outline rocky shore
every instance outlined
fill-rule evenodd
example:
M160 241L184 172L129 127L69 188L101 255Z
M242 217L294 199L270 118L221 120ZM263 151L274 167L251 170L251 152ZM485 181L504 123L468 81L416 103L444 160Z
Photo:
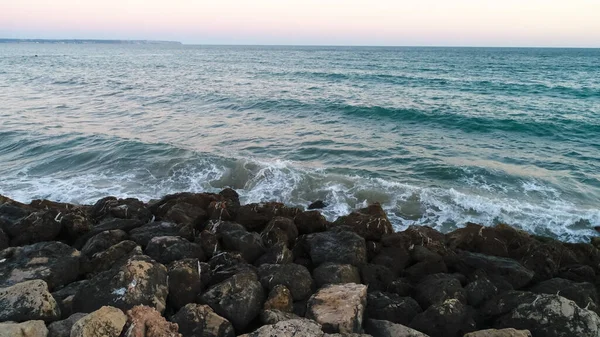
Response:
M506 225L486 227L471 223L446 235L428 227L413 227L395 233L385 213L377 203L329 223L317 210L301 210L277 202L241 205L237 193L227 188L219 193L178 193L147 203L134 199L103 198L91 206L73 205L37 199L26 205L0 195L0 337L80 337L111 336L138 337L329 336L533 337L600 336L599 297L600 250L592 243L564 243L548 238L536 237Z

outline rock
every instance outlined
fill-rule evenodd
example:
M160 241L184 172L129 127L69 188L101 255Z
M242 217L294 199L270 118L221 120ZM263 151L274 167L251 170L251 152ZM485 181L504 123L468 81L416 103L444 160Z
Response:
M70 337L119 337L126 323L127 318L123 312L115 307L104 306L85 316L77 321L72 327Z
M557 294L573 301L581 308L586 308L593 311L598 312L598 294L594 285L586 282L578 283L569 280L558 278L554 278L537 284L530 289L531 292L541 294Z
M512 259L485 255L476 253L462 252L458 257L460 261L457 267L463 274L467 274L478 269L484 270L489 275L494 275L501 276L507 280L515 289L519 289L527 285L532 279L534 275L534 272L524 267L516 261Z
M533 336L555 337L580 336L596 336L600 335L600 319L597 314L590 310L579 308L576 303L561 296L541 294L537 296L535 300L529 303L522 304L517 307L508 314L495 321L495 326L499 328L506 328L510 327L518 329L526 329L530 331Z
M218 193L224 199L221 201L214 201L210 203L207 209L210 219L213 219L223 221L233 221L235 218L240 207L239 194L232 189L227 188Z
M78 238L73 245L75 248L82 249L87 242L93 237L98 234L107 231L120 230L126 232L133 230L143 225L144 223L138 220L134 219L107 219L94 226L90 231L83 235Z
M265 252L261 237L256 233L246 231L242 226L231 226L231 223L223 223L218 227L217 231L222 237L222 244L224 249L232 251L238 251L248 263L252 263L257 259Z
M294 300L297 301L308 298L312 293L314 285L310 272L303 266L295 264L286 264L282 265L272 264L268 265L266 264L260 266L258 270L259 279L263 287L270 290L274 288L277 285L283 285L289 289Z
M536 299L537 295L530 292L512 290L500 293L484 303L479 310L482 315L487 318L492 320L500 316L507 314L522 304L532 302Z
M266 325L251 333L237 337L270 337L274 336L281 337L321 337L324 335L320 325L313 321L305 319L294 319L290 320L282 321L272 325Z
M197 259L183 259L185 260L176 261L168 266L169 291L167 300L169 304L177 310L189 303L194 302L196 298L208 285L210 281L212 273L210 267L207 263L202 263Z
M378 202L367 207L351 213L348 215L339 217L331 226L349 226L358 234L368 240L379 241L383 235L394 233L393 228L385 212Z
M370 291L387 291L391 283L394 280L395 276L392 271L388 268L384 266L375 264L368 264L361 267L360 271L362 283L368 285Z
M292 247L298 236L298 230L292 219L284 217L277 216L272 219L261 233L261 236L266 247L271 247L279 243L284 243L288 247Z
M182 335L178 333L178 324L168 322L156 309L146 306L136 306L126 312L127 318L127 322L123 330L127 332L127 337L182 337Z
M77 279L80 272L80 252L60 242L42 242L21 247L14 247L8 248L0 252L0 283L0 287L5 287L29 280L40 279L46 281L50 290L54 289L69 283Z
M410 327L433 337L457 337L474 330L475 324L466 306L456 299L449 299L444 302L433 304L426 310L415 317L411 323Z
M143 223L150 221L152 215L148 209L147 209L142 201L132 198L122 199L118 199L114 197L106 197L96 202L96 203L90 210L89 214L91 219L96 222L99 222L106 219L132 219L137 220Z
M404 275L405 275L412 281L416 283L423 279L425 277L432 274L443 273L448 273L448 268L443 260L430 260L426 261L419 262L411 266L404 271Z
M477 307L484 302L490 299L494 296L498 294L499 290L487 277L482 276L468 284L465 288L467 299L468 304L472 306Z
M422 312L422 310L418 303L413 299L409 297L402 297L398 295L376 291L368 293L367 300L366 316L371 319L384 320L400 324L408 325L416 315Z
M289 312L285 312L280 310L274 309L262 310L260 314L260 319L261 323L266 325L269 324L275 324L281 321L285 321L293 319L300 319L301 317L293 313Z
M405 278L398 278L391 283L388 288L388 292L393 293L394 293L403 297L410 296L412 293L414 289L411 283Z
M321 200L317 200L309 205L307 209L311 210L316 209L321 209L327 207L327 204Z
M144 252L158 262L165 264L168 264L174 261L189 258L195 258L201 261L205 261L204 251L200 245L190 242L183 238L175 236L162 236L160 237L155 237L150 240Z
M159 221L157 222L152 222L136 228L129 232L130 240L132 240L144 247L148 244L151 239L155 237L168 236L178 236L191 241L194 239L193 227L171 222Z
M39 242L55 240L62 228L60 221L56 219L58 213L49 210L47 211L40 211L34 212L14 223L3 228L11 238L10 243L11 246L20 246Z
M264 264L288 264L293 262L293 253L284 243L280 243L270 248L260 257L253 263L257 266Z
M383 320L367 319L365 326L365 331L374 337L429 337L429 336L416 330L410 328L406 326L400 324L396 324L388 321Z
M250 273L257 276L257 269L253 266L246 263L246 262L238 252L223 252L214 256L208 262L212 271L209 287L213 285L221 282L237 274L244 273Z
M277 310L285 312L293 312L293 298L289 289L283 285L279 284L273 287L269 293L268 297L263 307L264 310Z
M126 232L120 229L114 230L109 230L101 232L95 235L88 240L85 244L81 250L82 254L88 257L90 257L97 253L101 252L118 243L127 239L128 236Z
M320 212L316 211L307 211L305 212L301 212L294 217L294 222L298 230L298 233L302 235L309 234L326 231L328 223L324 216Z
M573 265L564 267L559 270L558 277L571 280L575 282L589 282L591 283L595 282L596 274L593 268L589 266L585 265Z
M185 306L174 315L171 319L171 321L178 324L180 333L185 337L234 337L235 333L232 325L229 321L215 313L209 306L190 303Z
M134 242L127 239L126 241L122 241L110 247L106 250L93 255L86 264L86 268L85 268L89 275L94 275L110 269L115 265L136 255L142 255L141 247Z
M313 295L310 298L307 305L307 318L312 319L321 324L324 332L331 333L358 333L362 331L362 322L367 300L367 286L359 284L350 283L348 284L330 285L320 289Z
M223 251L222 250L219 240L221 236L208 230L204 230L195 238L195 242L199 243L202 248L203 248L205 255L209 258Z
M326 262L330 262L342 264L350 264L356 266L361 266L367 263L366 254L366 244L363 238L352 232L344 231L338 232L325 232L308 235L306 239L308 245L310 258L316 266Z
M88 219L83 211L79 211L75 212L71 212L63 215L64 214L57 215L62 226L62 230L64 235L70 243L74 242L80 237L91 231L93 227L92 223Z
M7 234L3 231L1 227L1 222L0 224L0 251L5 249L9 247L9 244L10 240Z
M186 193L169 194L149 207L151 211L158 219L171 221L176 223L195 227L207 220L209 216L207 210L209 206L212 202L223 200L223 196L210 193Z
M95 276L87 283L79 288L73 299L73 311L78 312L90 312L98 309L102 306L108 304L126 311L137 305L146 305L154 307L160 312L164 311L168 292L167 271L165 267L145 255L136 255L114 266L109 270L102 272Z
M511 252L528 245L535 241L526 232L518 230L507 225L501 224L494 227L486 227L472 223L467 223L466 227L458 229L446 235L446 239L451 249L458 249L501 257L511 257Z
M51 293L53 297L57 302L61 313L61 318L65 319L73 314L72 307L72 300L75 294L79 288L88 282L88 280L83 280L79 281L73 282L58 290Z
M435 274L426 277L416 286L415 290L414 297L422 308L427 308L434 304L442 303L450 299L456 299L463 303L467 303L466 293L457 279L447 274Z
M209 288L205 293L201 295L200 300L203 304L207 304L218 314L229 320L237 331L242 331L259 314L265 299L265 295L262 287L253 273L242 273L233 276L224 281Z
M54 322L48 325L48 337L66 337L70 336L70 333L73 325L80 319L88 314L82 313L77 313L71 315L66 319L59 321Z
M358 267L348 264L324 263L313 270L313 275L317 288L320 288L328 284L339 284L352 283L361 284L361 279Z
M531 333L527 330L518 330L511 328L501 329L500 330L494 329L482 330L465 334L464 337L531 337Z
M60 318L60 310L55 300L49 292L46 282L42 280L32 280L23 282L4 288L0 288L0 321L15 321L20 322L32 320L43 320L47 322L55 321Z
M0 322L0 337L48 337L48 330L45 325L44 321L38 320L33 321L29 321L21 323L7 322Z

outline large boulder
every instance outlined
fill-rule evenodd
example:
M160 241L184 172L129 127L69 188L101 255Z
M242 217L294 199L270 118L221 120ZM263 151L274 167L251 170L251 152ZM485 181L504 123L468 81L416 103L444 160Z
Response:
M427 277L420 282L416 287L414 293L414 297L422 308L427 308L434 304L438 304L450 299L456 299L463 303L467 303L466 292L462 287L460 281L448 274L435 274Z
M416 330L400 324L396 324L388 321L382 320L368 319L365 324L365 331L374 337L429 337L429 336Z
M67 318L63 320L54 322L48 325L48 337L66 337L70 336L70 333L73 325L80 319L87 315L86 313L76 313L71 315Z
M360 284L349 283L349 284L330 285L322 288L309 298L307 309L306 317L314 320L323 326L323 331L329 333L361 333L363 317L366 308L367 300L367 286Z
M265 245L269 247L273 246L279 243L284 243L288 247L292 247L295 241L298 236L298 230L292 219L284 217L277 216L272 219L261 233L261 236Z
M348 264L356 266L360 266L367 263L366 250L366 244L364 239L355 233L347 231L330 231L326 232L311 234L306 237L306 241L308 246L308 252L313 263L317 266L323 263L328 262L343 264Z
M8 236L2 229L0 223L0 251L5 249L9 247L10 241L10 240Z
M298 233L302 235L309 234L326 231L328 223L324 216L320 212L316 211L305 211L305 212L298 213L294 219L294 222L298 230Z
M201 262L197 259L183 259L185 260L175 261L168 266L169 292L167 300L169 304L177 310L189 303L194 302L196 298L208 285L211 278L211 273L210 266L206 263Z
M79 288L73 299L73 311L78 312L90 312L98 309L104 305L110 305L125 310L130 309L137 305L146 305L154 307L160 312L164 312L168 290L167 271L165 267L145 255L136 255L93 277L90 281Z
M482 305L479 310L481 315L491 321L499 317L509 313L520 305L526 303L532 303L537 297L537 295L531 292L510 290L512 291L503 292L493 297Z
M178 236L186 239L191 242L194 238L194 228L189 225L185 225L164 221L158 221L154 222L151 222L129 231L130 239L144 247L149 243L152 238L164 236Z
M495 326L499 328L507 328L526 329L530 331L534 337L556 337L579 336L600 336L600 317L594 312L590 310L581 308L574 302L561 296L543 294L537 296L532 302L519 305L508 314L502 317L495 322Z
M282 284L278 284L273 287L270 291L267 299L263 306L263 310L279 310L283 312L293 312L293 298L291 293L289 289Z
M529 284L529 283L533 278L535 273L514 260L509 258L505 258L467 252L462 252L458 257L459 261L455 267L464 274L466 275L480 269L485 271L489 275L494 275L503 277L507 281L516 289L520 289Z
M577 283L572 281L560 278L554 278L549 280L538 283L529 290L532 292L542 294L557 294L573 301L580 307L589 309L598 313L598 294L596 288L593 284L586 282Z
M89 215L92 220L96 222L100 222L107 219L133 219L145 223L152 219L152 215L143 202L137 199L132 198L122 199L118 199L114 197L105 197L96 202L91 208L89 212Z
M309 271L306 267L296 264L264 264L259 267L258 272L259 278L262 286L269 290L273 289L276 285L284 285L289 289L295 301L306 299L311 295L314 288L314 282Z
M390 269L385 266L376 264L367 264L360 267L360 272L362 283L368 285L370 291L387 291L394 280L396 276Z
M275 324L281 321L285 321L293 319L300 319L301 317L293 313L279 310L277 309L270 309L261 311L260 316L260 323L267 325L271 324Z
M46 282L39 280L30 280L5 288L0 288L0 321L15 321L19 322L31 320L43 320L49 322L54 321L60 318L60 310L57 303L48 290Z
M199 244L191 242L183 238L175 236L163 236L152 238L148 243L144 252L155 260L164 264L168 264L174 261L189 258L195 258L204 261L205 257L203 249Z
M45 325L44 321L38 320L33 321L29 321L20 323L10 322L0 322L0 337L48 337L48 330Z
M375 203L365 208L360 209L345 216L339 217L331 226L348 226L355 232L367 240L379 241L383 235L394 233L393 228L385 212L379 203Z
M260 257L265 251L262 239L258 233L252 232L248 232L243 226L232 223L223 223L218 226L217 231L221 236L221 241L224 249L231 251L238 251L248 263L252 263Z
M40 279L46 281L50 290L54 289L69 283L77 279L80 273L80 252L63 243L57 242L42 242L21 247L13 247L0 251L0 287L5 287L29 280Z
M66 319L74 313L72 309L72 300L78 289L89 281L84 279L79 281L73 282L51 293L53 297L56 300L60 309L62 319Z
M367 301L366 316L371 319L384 320L399 324L408 325L416 315L422 312L422 310L418 303L413 299L409 297L402 297L398 295L376 291L368 293Z
M497 286L488 278L486 276L482 275L468 284L465 288L467 299L468 304L472 306L477 307L494 296L498 294L499 290Z
M325 285L330 284L361 283L361 278L358 267L348 264L324 263L313 270L313 275L317 288L321 288Z
M161 199L150 206L151 212L160 220L166 220L185 225L196 227L208 219L209 215L207 209L212 202L217 202L223 200L223 196L210 193L191 193L185 192L165 196Z
M208 304L215 312L229 320L237 331L243 331L249 323L258 316L262 307L265 297L264 291L262 286L253 273L241 273L236 274L222 282L211 287L204 293L200 297L200 302L204 304Z
M70 337L119 337L127 320L126 316L121 310L114 307L104 306L85 316L77 321L72 327Z
M141 226L145 224L137 219L107 219L93 226L91 230L85 234L81 236L74 242L73 246L81 250L89 240L98 234L107 231L111 231L118 230L128 232Z
M285 264L292 263L294 258L292 251L283 243L279 243L269 248L268 248L266 252L253 263L257 266L264 264Z
M113 230L109 230L101 232L97 234L92 237L86 242L81 250L82 254L88 257L91 257L95 254L105 250L114 245L122 241L126 240L128 236L126 232L120 229Z
M294 208L288 207L281 203L275 202L269 202L265 203L254 203L241 206L237 211L236 222L242 225L250 231L255 231L259 232L263 230L269 222L276 216L291 218L293 219L300 211L298 208Z
M465 333L475 330L475 323L468 308L457 299L449 299L444 302L433 304L423 312L417 315L410 324L410 327L434 337L457 337L461 336Z
M511 328L505 329L490 329L477 331L466 334L464 337L532 337L531 333L527 330L518 330Z
M319 324L313 321L306 319L293 319L291 320L282 321L272 325L266 325L251 333L239 336L240 337L271 337L275 336L280 337L322 337L324 334Z
M183 337L178 331L178 325L167 321L156 309L146 306L136 306L126 312L127 318L127 322L123 330L128 332L126 337Z
M10 242L11 246L20 246L40 242L54 240L62 230L61 222L56 218L59 213L48 210L34 212L14 223L4 226L4 229L11 238Z
M134 242L129 240L121 241L105 250L95 254L84 263L87 274L90 275L96 274L109 269L115 265L130 258L131 257L137 255L142 255L141 247Z
M235 337L235 332L231 323L226 319L218 315L207 305L202 305L191 303L180 309L171 319L171 321L178 324L180 333L185 337Z
M528 245L535 241L529 234L525 232L504 224L500 224L494 227L487 227L472 223L467 223L465 227L457 229L446 235L447 242L450 248L457 249L502 257L512 257L512 252L520 248Z

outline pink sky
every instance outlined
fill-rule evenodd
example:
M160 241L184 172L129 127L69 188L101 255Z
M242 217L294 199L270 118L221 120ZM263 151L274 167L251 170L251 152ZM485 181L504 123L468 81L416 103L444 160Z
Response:
M187 43L228 44L308 44L349 45L444 45L477 46L563 46L600 47L600 0L369 0L212 0L105 0L101 1L83 0L0 0L0 37L19 38L95 38L118 39L170 39Z

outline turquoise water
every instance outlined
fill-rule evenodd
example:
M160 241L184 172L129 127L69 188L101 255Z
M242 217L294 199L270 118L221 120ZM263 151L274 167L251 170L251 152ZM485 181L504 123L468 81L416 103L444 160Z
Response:
M0 193L24 202L37 197L85 204L107 195L136 197L147 200L178 191L216 191L228 185L238 190L246 202L277 200L300 206L321 198L330 205L323 211L331 219L368 202L381 201L398 230L412 224L424 224L446 231L472 220L489 225L503 221L537 234L548 235L571 241L582 241L595 232L590 227L600 226L600 49L578 49L242 47L0 44Z

